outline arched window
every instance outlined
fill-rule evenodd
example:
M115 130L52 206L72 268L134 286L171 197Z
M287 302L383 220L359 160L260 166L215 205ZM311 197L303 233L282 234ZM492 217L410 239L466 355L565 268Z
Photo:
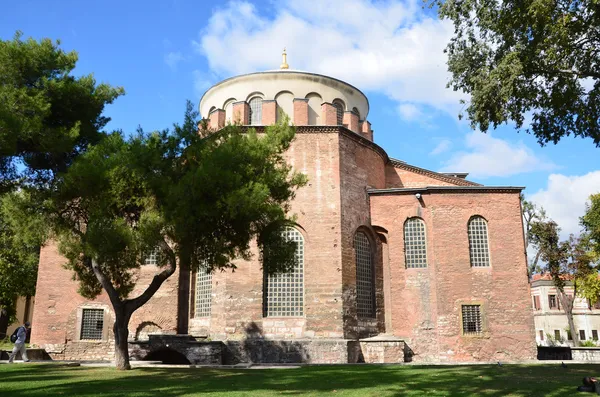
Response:
M289 240L295 241L297 245L295 254L297 261L296 265L292 271L288 273L283 273L265 276L264 301L264 315L268 317L298 317L304 315L304 241L302 234L297 230L293 228L286 228L283 232L285 237Z
M490 266L490 260L488 240L487 222L482 216L473 216L468 223L468 233L471 267L486 267Z
M360 113L357 107L353 107L352 111L358 116L358 117L360 121Z
M419 218L410 218L405 222L404 229L405 261L407 268L427 268L426 230L424 221Z
M203 269L199 269L196 279L195 313L195 317L210 317L211 313L212 295L212 274L207 272Z
M374 287L374 283L372 257L371 244L365 233L359 231L355 235L354 239L356 271L357 305L357 314L359 318L371 318L375 316Z
M343 116L345 108L344 102L338 99L337 99L333 101L333 105L336 109L336 115L337 125L343 125Z
M259 97L254 97L249 101L250 115L250 125L262 125L262 99Z

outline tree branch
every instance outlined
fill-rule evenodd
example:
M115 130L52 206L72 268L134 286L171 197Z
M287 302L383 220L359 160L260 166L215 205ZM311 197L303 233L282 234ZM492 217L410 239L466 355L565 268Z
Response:
M167 279L176 271L176 258L174 253L170 246L163 239L159 244L163 252L167 253L167 258L168 266L162 271L154 276L150 284L143 293L134 299L126 300L125 303L128 309L131 313L146 303L156 292L164 282Z
M87 265L91 268L99 282L106 291L114 307L119 307L122 303L118 293L108 278L102 271L99 266L98 262L92 258L88 258L89 264Z

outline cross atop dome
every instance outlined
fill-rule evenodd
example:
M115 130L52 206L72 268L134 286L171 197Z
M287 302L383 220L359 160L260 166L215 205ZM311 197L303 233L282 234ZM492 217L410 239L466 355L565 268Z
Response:
M287 56L285 47L284 47L282 55L282 64L280 65L280 69L289 69L289 66L287 62Z

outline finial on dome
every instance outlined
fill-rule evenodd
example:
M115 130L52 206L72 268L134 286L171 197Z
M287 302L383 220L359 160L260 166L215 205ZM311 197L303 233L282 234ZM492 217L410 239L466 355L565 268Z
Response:
M280 69L289 69L289 65L287 63L287 56L285 47L284 47L282 55L282 64L280 65Z

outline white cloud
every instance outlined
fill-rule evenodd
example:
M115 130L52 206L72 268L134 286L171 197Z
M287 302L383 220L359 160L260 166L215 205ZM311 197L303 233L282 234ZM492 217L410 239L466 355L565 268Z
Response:
M172 70L176 70L177 66L178 63L185 59L181 52L169 52L169 53L165 55L164 61Z
M445 88L449 75L446 69L446 55L442 52L453 33L452 25L424 13L418 0L392 0L383 2L363 0L332 0L325 2L321 0L283 0L276 3L273 17L267 17L252 4L244 1L231 2L214 13L197 41L193 41L194 48L207 58L211 70L222 76L279 68L282 47L288 48L288 62L292 68L333 76L344 80L364 90L378 91L401 103L405 110L399 113L413 115L408 106L428 105L457 115L461 94Z
M398 111L403 119L407 121L413 121L423 117L423 114L419 108L415 104L409 103L403 103L398 106Z
M522 142L513 143L500 139L492 137L491 133L484 133L473 131L466 135L466 147L470 150L455 153L442 169L443 172L469 172L471 177L477 178L496 177L504 177L522 173L552 170L558 168L555 164L548 160L543 159L537 156Z
M442 139L437 145L429 154L434 156L446 152L451 149L452 145L451 141L447 139Z
M579 219L585 212L585 204L591 194L600 193L600 171L594 171L587 174L579 176L570 176L559 174L551 174L548 178L547 187L529 196L528 199L545 209L548 216L556 222L561 228L561 237L566 239L570 233L578 234L580 230Z

